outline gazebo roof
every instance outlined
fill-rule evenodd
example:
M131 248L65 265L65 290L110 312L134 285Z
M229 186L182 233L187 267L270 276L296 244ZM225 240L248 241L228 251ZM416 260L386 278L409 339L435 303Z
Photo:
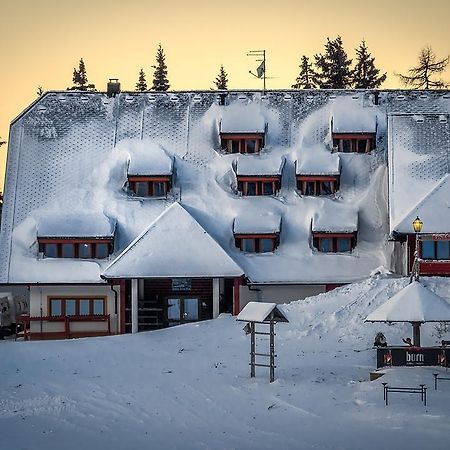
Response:
M365 318L365 322L431 322L450 321L450 304L443 298L432 292L417 281L414 282L405 287Z
M239 314L236 319L237 321L254 322L263 322L268 321L272 312L273 312L274 316L274 320L277 322L289 322L288 318L280 306L275 303L255 302L249 302L242 310Z

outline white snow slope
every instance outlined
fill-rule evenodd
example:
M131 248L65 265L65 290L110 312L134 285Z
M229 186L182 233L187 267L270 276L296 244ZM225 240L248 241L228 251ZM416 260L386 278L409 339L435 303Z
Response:
M406 278L375 278L285 306L290 323L277 325L276 347L277 359L276 381L269 385L267 369L259 368L256 379L250 379L248 361L249 339L242 330L243 325L228 315L215 320L133 335L46 342L4 342L0 347L0 448L24 450L155 449L365 449L449 449L450 382L441 382L436 392L433 388L433 372L447 373L441 368L390 368L378 381L368 382L368 374L375 366L375 351L371 347L374 334L383 330L389 343L400 344L401 337L412 335L409 324L364 324L363 319L372 311L407 284ZM414 386L424 383L429 387L428 406L423 406L417 396L392 394L389 406L384 406L382 385L385 380L393 385ZM435 278L422 281L432 290L448 299L450 280ZM423 345L433 344L443 337L436 335L435 325L427 324L422 327ZM259 351L266 351L267 342L259 340Z

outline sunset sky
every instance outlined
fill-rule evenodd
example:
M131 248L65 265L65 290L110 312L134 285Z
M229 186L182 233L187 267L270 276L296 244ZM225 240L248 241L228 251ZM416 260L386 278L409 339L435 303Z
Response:
M259 89L262 84L248 73L249 69L255 70L257 64L245 54L250 50L267 49L267 75L275 78L268 80L268 89L290 88L297 75L300 56L322 52L327 37L334 38L339 34L350 57L354 57L354 49L364 37L379 67L389 73L384 88L400 87L393 72L404 72L416 62L418 53L424 45L430 44L439 57L443 57L450 53L450 1L446 0L340 0L279 0L272 2L261 0L232 0L217 2L209 0L130 0L123 2L100 0L39 0L0 0L0 136L7 140L10 121L36 98L37 85L41 85L45 90L64 89L72 84L72 71L82 56L86 64L88 78L100 91L105 89L108 78L119 77L123 90L133 90L142 66L147 75L147 81L151 85L156 48L160 42L165 50L171 90L210 89L222 63L229 75L229 89ZM0 182L2 186L6 145L0 149ZM448 70L444 78L450 79Z

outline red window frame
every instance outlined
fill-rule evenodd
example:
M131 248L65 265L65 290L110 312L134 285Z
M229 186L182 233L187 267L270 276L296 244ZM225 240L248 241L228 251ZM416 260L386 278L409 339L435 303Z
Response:
M337 148L339 152L346 152L344 149L344 141L350 141L350 150L346 153L367 153L371 151L375 148L376 133L332 133L333 143L333 147ZM364 151L360 151L359 144L364 141L366 142L365 146Z
M322 250L320 250L321 246L321 239L332 239L332 250L329 252L323 252L324 253L351 253L354 248L355 248L356 244L356 233L323 233L313 232L313 246L317 251L322 252ZM349 252L338 252L338 239L346 239L350 240Z
M136 183L146 183L146 193L145 197L155 197L155 183L164 183L164 195L165 197L170 190L171 186L171 176L128 176L128 191L134 195L137 195Z
M450 239L423 239L419 240L419 257L425 261L427 262L432 261L444 262L445 261L450 261L450 253L448 258L439 258L438 260L438 243L441 242L449 242L450 240ZM428 242L432 242L434 245L434 258L424 258L423 255L423 251L422 247L424 241Z
M281 177L276 176L272 177L257 177L241 176L237 176L238 186L238 191L242 193L243 196L248 196L248 183L255 183L256 187L255 196L270 195L276 195L278 192L280 187ZM264 183L272 183L272 194L264 194Z
M322 185L323 182L331 182L331 195L334 195L338 191L339 187L339 176L313 176L297 175L297 188L299 192L303 195L311 195L315 196L326 195L330 195L323 192ZM314 194L306 194L306 183L314 182Z
M241 134L221 133L221 146L222 150L228 153L238 153L244 154L249 153L258 153L264 146L264 133ZM255 149L250 151L248 147L248 141L255 141ZM238 152L233 152L232 145L232 141L238 142Z
M269 253L274 251L278 247L279 243L279 234L274 234L269 233L267 234L235 234L235 246L242 251L246 251L244 248L244 244L243 240L245 239L254 240L254 251L251 252L247 251L248 253ZM267 239L272 240L272 250L263 252L261 242L262 239Z
M76 258L77 259L106 259L109 255L113 253L113 239L76 239L42 238L38 238L39 252L44 254L44 257L48 257L46 247L49 244L55 244L57 247L57 254L56 258L63 258L63 244L69 244L74 246L74 256L66 259ZM84 258L80 256L80 246L85 244L90 245L91 253L91 258ZM108 247L107 255L103 257L98 256L99 251L97 245L99 244L106 244Z

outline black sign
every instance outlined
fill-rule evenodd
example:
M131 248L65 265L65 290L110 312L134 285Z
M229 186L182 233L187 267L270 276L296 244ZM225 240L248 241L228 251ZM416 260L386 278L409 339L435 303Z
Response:
M191 278L174 278L176 279L172 279L172 291L182 292L191 291L192 287L192 282Z
M388 366L437 366L450 367L450 348L434 347L416 347L385 347L377 349L377 368Z

